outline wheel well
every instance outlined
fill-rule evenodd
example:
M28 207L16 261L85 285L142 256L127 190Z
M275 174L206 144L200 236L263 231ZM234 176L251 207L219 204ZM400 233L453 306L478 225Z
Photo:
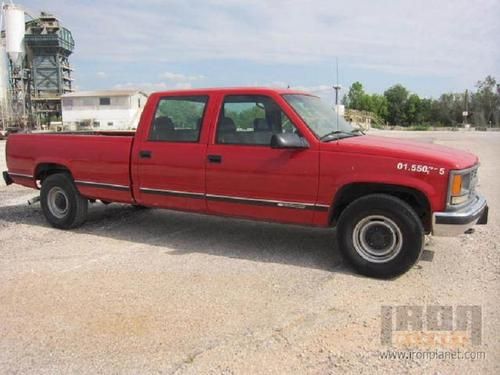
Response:
M431 211L429 201L425 194L418 190L403 186L387 184L367 183L355 183L342 187L336 194L330 219L330 223L333 225L337 222L343 210L353 201L363 196L370 194L387 194L398 198L404 201L412 207L421 220L426 233L430 233L432 224L431 221Z
M40 180L43 184L43 180L49 176L56 173L68 173L71 177L71 173L69 169L63 165L58 164L54 163L43 163L38 165L35 171L35 179Z

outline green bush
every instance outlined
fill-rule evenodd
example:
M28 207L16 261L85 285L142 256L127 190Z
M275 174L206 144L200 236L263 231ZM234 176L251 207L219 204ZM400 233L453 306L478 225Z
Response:
M427 131L431 130L431 127L429 125L425 124L419 124L421 125L416 125L411 127L410 129L416 131Z

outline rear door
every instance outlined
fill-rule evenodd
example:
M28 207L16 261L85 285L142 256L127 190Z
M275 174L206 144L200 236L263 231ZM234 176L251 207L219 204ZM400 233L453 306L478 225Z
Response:
M206 152L209 122L207 117L209 101L209 95L181 95L177 96L166 96L157 98L154 114L149 116L144 116L143 121L151 121L146 134L139 134L141 141L133 147L132 164L134 168L134 192L137 201L144 205L185 210L206 211L205 192L205 178Z
M207 204L209 212L218 214L294 223L307 224L312 222L315 210L322 208L315 205L318 187L319 155L313 144L310 149L274 149L270 147L271 136L275 133L288 132L300 133L295 124L273 98L263 95L226 95L223 99L219 111L215 134L208 147L207 156Z

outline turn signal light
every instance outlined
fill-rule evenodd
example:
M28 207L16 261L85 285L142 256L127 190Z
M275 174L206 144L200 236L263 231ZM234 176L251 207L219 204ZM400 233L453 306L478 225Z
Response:
M454 196L458 196L461 194L462 186L462 175L458 174L456 175L454 175L452 180L451 195Z

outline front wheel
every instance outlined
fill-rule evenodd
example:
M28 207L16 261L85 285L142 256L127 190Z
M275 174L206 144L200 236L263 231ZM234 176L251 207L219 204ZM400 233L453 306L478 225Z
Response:
M42 210L47 221L53 226L57 228L64 229L74 228L81 225L86 219L88 208L88 200L81 196L69 175L64 173L52 174L44 180L42 184L40 198Z
M405 202L395 197L383 194L374 194L357 199L345 208L339 219L337 227L337 239L340 250L346 259L356 271L364 275L381 278L389 278L397 276L407 271L417 262L422 252L424 241L424 231L421 221L413 209Z

